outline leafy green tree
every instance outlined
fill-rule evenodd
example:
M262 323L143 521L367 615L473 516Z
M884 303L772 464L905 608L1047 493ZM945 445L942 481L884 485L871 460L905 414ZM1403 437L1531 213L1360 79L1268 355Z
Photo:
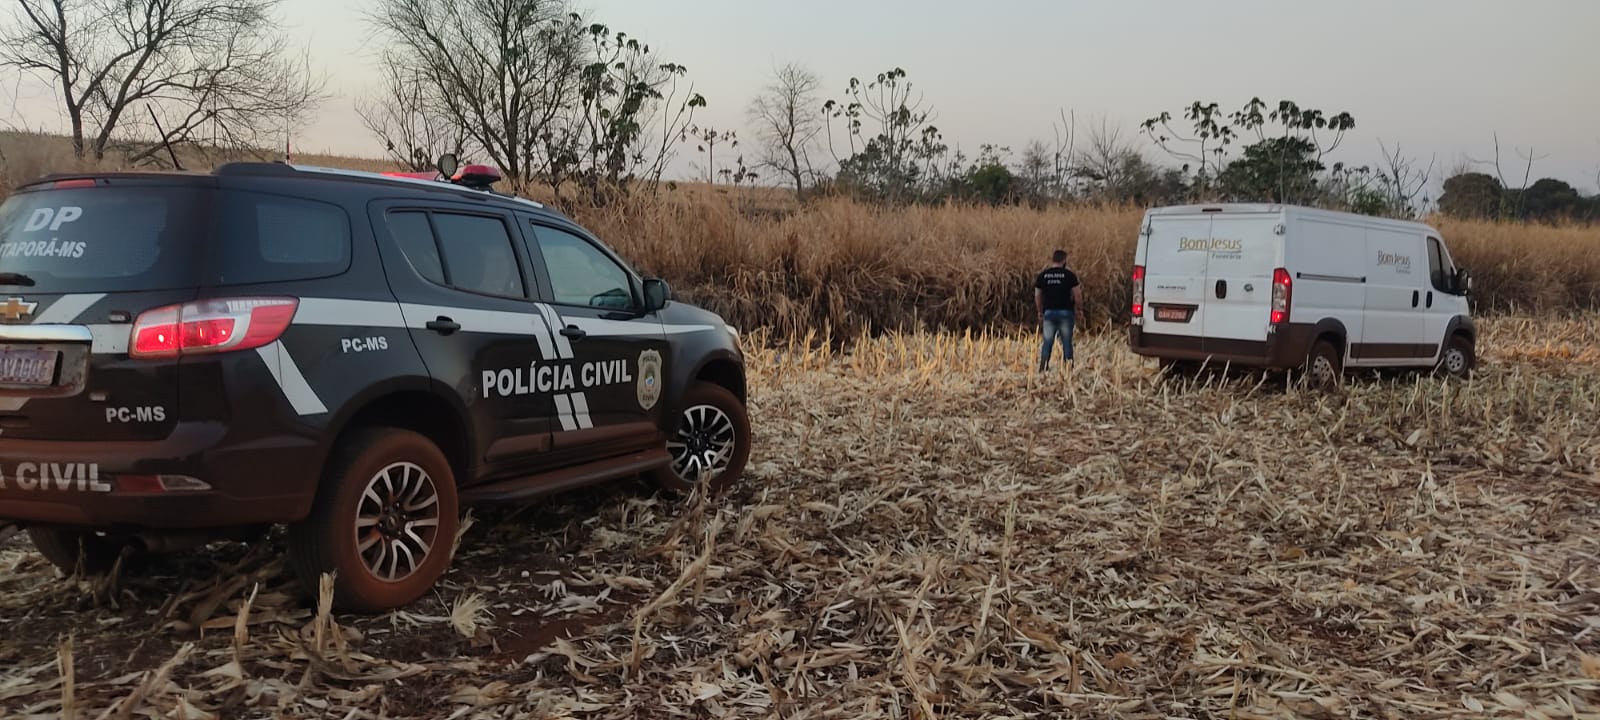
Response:
M1439 210L1447 216L1466 219L1493 219L1500 213L1500 206L1506 190L1495 176L1479 172L1464 172L1445 179L1442 194L1439 200Z
M1550 178L1543 178L1530 185L1522 194L1522 202L1521 219L1545 222L1553 222L1564 219L1571 219L1582 212L1584 201L1575 188L1563 181Z
M1316 146L1308 139L1296 137L1276 137L1247 146L1240 158L1229 163L1218 178L1221 193L1225 199L1237 201L1269 201L1277 203L1303 202L1314 197L1318 189L1317 175L1327 169L1319 160Z
M1182 114L1193 130L1187 134L1172 127L1173 114L1164 112L1141 123L1141 130L1168 153L1186 162L1184 170L1189 171L1192 163L1199 163L1195 173L1195 194L1204 200L1225 194L1227 188L1218 185L1218 180L1229 165L1228 156L1229 146L1252 135L1257 139L1251 147L1260 147L1247 166L1264 173L1271 167L1262 163L1263 155L1290 161L1303 156L1318 165L1340 145L1345 134L1355 127L1355 120L1349 112L1329 113L1315 108L1303 108L1292 100L1282 100L1272 109L1257 96L1236 111L1224 115L1217 103L1193 102ZM1301 190L1302 168L1293 163L1282 165L1278 192L1289 203L1309 200L1290 193ZM1301 154L1298 149L1308 144L1312 151Z
M844 120L844 135L849 147L849 154L841 160L835 147L832 123L827 126L829 147L839 165L838 183L858 193L893 203L913 200L921 193L923 183L938 176L938 164L948 151L936 126L931 124L932 112L919 94L913 100L913 87L905 70L899 67L879 74L869 83L852 77L846 90L849 101L828 100L822 108L831 120Z

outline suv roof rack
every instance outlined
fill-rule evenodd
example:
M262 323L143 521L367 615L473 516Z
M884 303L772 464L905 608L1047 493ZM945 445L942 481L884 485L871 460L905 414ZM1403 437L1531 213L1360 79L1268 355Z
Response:
M307 173L339 176L373 181L426 187L434 190L445 189L465 193L471 192L485 194L545 210L550 209L542 203L510 194L496 191L492 188L493 183L501 179L501 175L491 166L478 164L461 166L449 178L441 172L376 172L272 161L274 162L240 162L223 164L213 172L217 175L277 175Z

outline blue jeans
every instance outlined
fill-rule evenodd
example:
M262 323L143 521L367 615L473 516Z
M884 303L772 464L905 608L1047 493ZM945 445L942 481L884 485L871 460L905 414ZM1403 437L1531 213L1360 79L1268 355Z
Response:
M1063 357L1070 362L1073 358L1073 338L1075 315L1073 310L1046 310L1042 320L1043 342L1041 349L1039 366L1041 370L1048 367L1054 343L1058 337L1063 347Z

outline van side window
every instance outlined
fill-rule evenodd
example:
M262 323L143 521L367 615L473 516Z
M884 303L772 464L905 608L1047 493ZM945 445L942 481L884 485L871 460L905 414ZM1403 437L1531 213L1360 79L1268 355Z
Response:
M1453 292L1452 281L1454 271L1443 251L1441 242L1437 238L1429 237L1427 241L1430 278L1432 286L1436 291L1449 293Z

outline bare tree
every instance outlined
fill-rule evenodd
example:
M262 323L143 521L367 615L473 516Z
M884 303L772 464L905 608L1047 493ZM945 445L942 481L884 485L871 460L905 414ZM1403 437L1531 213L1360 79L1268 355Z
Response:
M115 136L155 132L154 139L163 144L195 140L208 131L214 141L242 147L261 147L264 138L285 131L322 101L322 81L312 78L307 61L293 59L272 15L279 0L18 0L17 26L0 44L0 63L48 80L59 92L71 129L74 152L102 160ZM134 160L152 157L158 146L140 152ZM141 110L153 120L148 126L142 121Z
M1097 124L1089 126L1085 148L1074 154L1071 172L1073 176L1087 181L1088 191L1099 195L1104 199L1120 199L1126 194L1129 172L1134 169L1134 164L1129 162L1129 157L1136 154L1131 145L1122 141L1120 128L1113 127L1102 116Z
M447 152L461 154L464 150L465 138L461 127L452 122L448 114L434 112L438 105L430 101L429 86L418 69L398 60L391 51L384 51L384 61L381 65L382 79L379 91L358 103L357 112L366 128L383 143L389 156L409 171L418 172L433 169L438 157Z
M575 102L584 35L581 19L568 13L566 5L558 0L380 0L368 18L392 49L383 59L391 74L415 79L422 99L415 109L445 120L465 134L472 150L486 154L516 188L548 166L549 158L543 152L553 129L552 124L564 107Z
M1536 156L1531 146L1525 154L1518 150L1514 152L1526 161L1524 179L1513 192L1511 185L1507 183L1502 166L1501 150L1497 132L1493 134L1494 142L1494 157L1492 164L1505 195L1514 195L1514 200L1502 196L1498 217L1503 220L1510 218L1520 217L1522 213L1524 195L1531 179L1532 168L1536 160L1544 158ZM1473 163L1483 165L1491 162L1472 159Z
M1393 214L1406 218L1414 217L1420 209L1417 200L1426 188L1432 177L1437 157L1432 158L1426 169L1418 170L1412 160L1404 156L1398 142L1392 153L1379 138L1380 149L1383 153L1383 163L1377 168L1378 183L1384 198L1384 203ZM1424 196L1423 203L1428 201Z
M752 101L747 112L764 149L760 165L781 173L789 178L798 197L803 197L806 177L813 174L809 152L822 129L822 118L817 114L820 79L799 64L789 64L777 69L772 83Z
M535 179L547 182L560 198L563 186L574 182L599 203L642 173L654 186L694 110L707 104L692 88L680 97L678 83L687 68L660 61L647 45L571 11L569 0L379 0L369 18L381 38L394 48L382 58L390 73L412 82L424 113L461 130L466 151L481 152L497 165L515 190L523 190ZM650 132L663 105L659 136Z

